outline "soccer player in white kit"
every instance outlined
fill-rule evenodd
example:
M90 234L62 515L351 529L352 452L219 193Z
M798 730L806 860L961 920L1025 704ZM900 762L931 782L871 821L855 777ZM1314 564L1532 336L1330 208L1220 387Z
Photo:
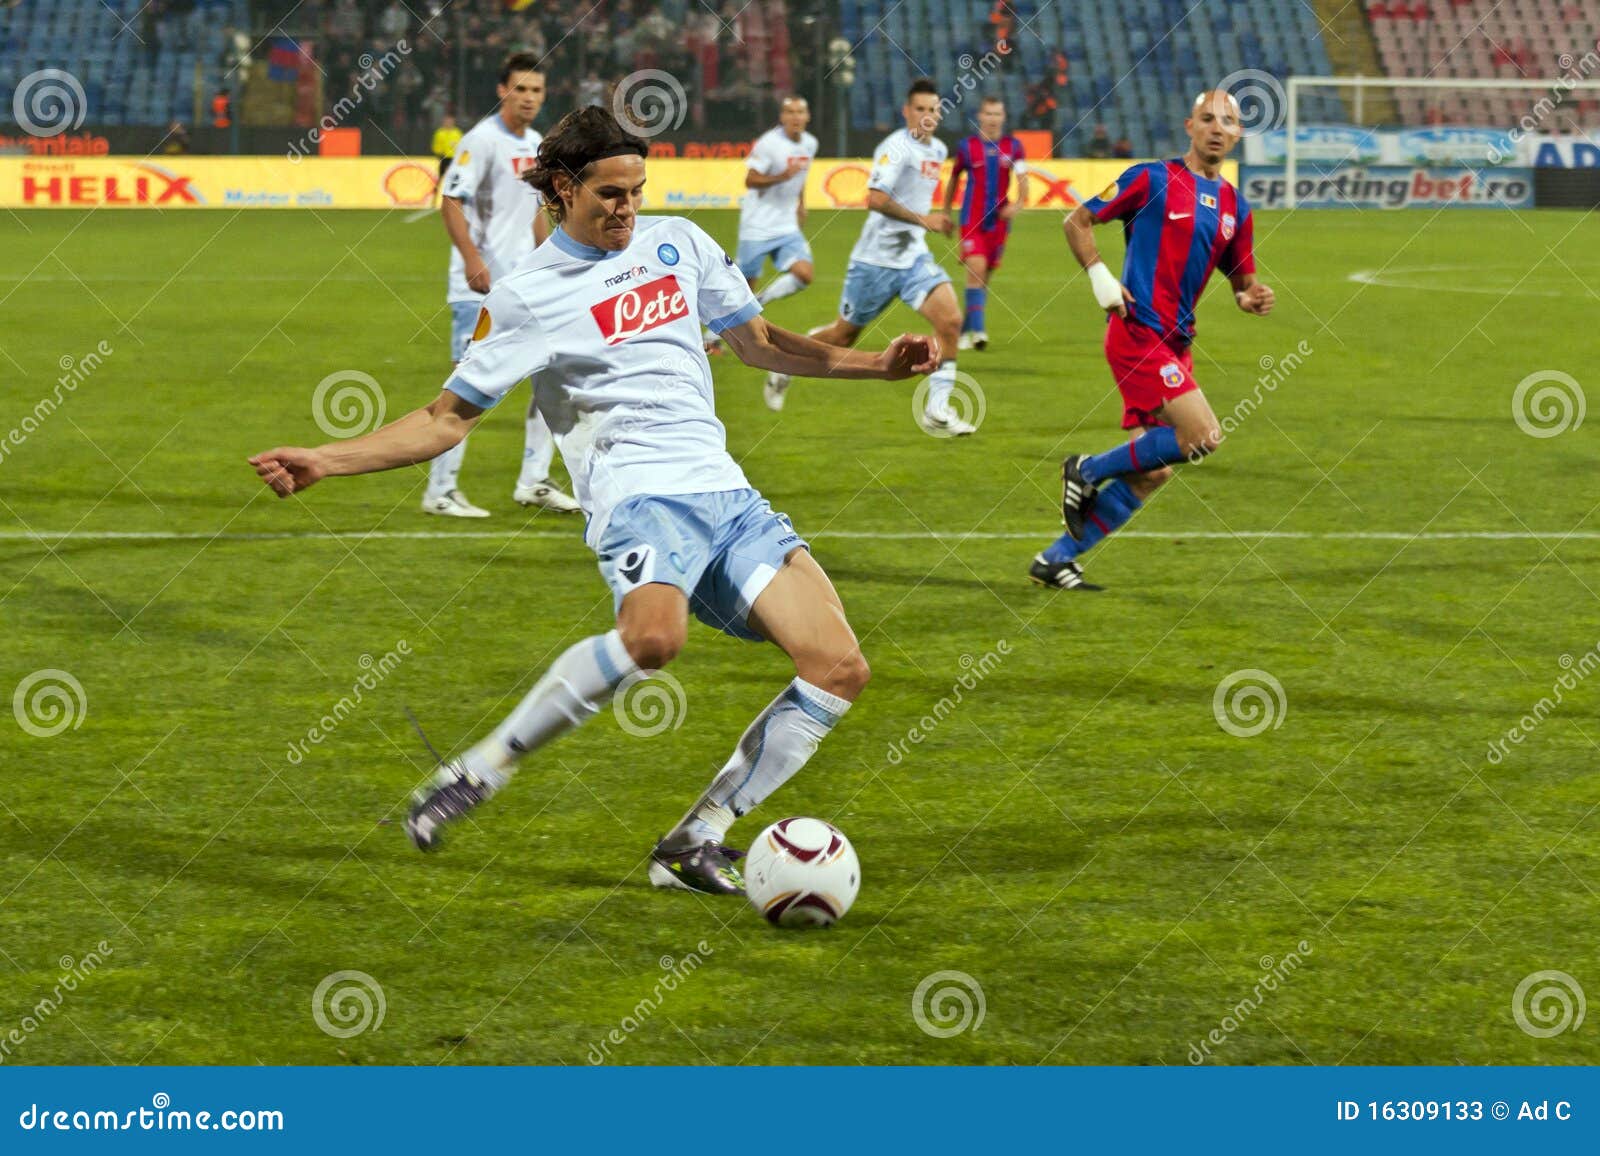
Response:
M368 435L311 449L282 446L249 459L260 477L282 497L298 492L325 477L366 473L423 461L464 439L482 414L530 374L539 409L555 432L589 522L585 536L614 595L616 628L568 648L494 731L440 769L407 815L407 832L419 849L435 848L443 828L506 784L518 759L591 717L624 684L673 660L686 641L688 612L738 638L772 641L792 659L796 676L753 721L708 789L651 853L650 878L656 885L725 894L742 892L736 852L724 844L727 829L799 770L865 687L869 671L835 590L791 524L754 491L729 453L713 404L712 374L699 338L702 318L746 365L797 375L895 380L930 371L937 357L927 336L901 335L880 353L844 351L767 324L743 276L703 229L680 217L637 216L644 192L646 142L625 132L608 109L592 105L572 112L549 134L530 177L560 224L521 269L497 283L485 300L475 340L435 401Z
M949 276L930 253L925 234L930 230L949 236L954 226L948 213L931 209L947 152L945 144L932 135L942 116L936 85L928 78L919 78L911 84L902 111L906 126L878 144L868 184L867 218L847 266L838 317L830 324L811 331L810 336L830 345L852 347L862 331L898 297L934 325L942 360L930 377L921 422L928 431L946 436L970 435L976 428L952 411L948 402L956 380L956 362L962 316ZM769 373L765 387L768 406L779 410L790 382L787 373Z
M803 96L789 95L781 101L780 124L757 138L747 159L746 192L741 200L736 263L753 291L766 261L770 258L779 275L756 297L763 306L802 291L812 282L814 271L812 251L802 230L805 222L804 189L807 172L818 151L817 137L805 131L810 119L808 102ZM708 333L707 348L711 350L721 342Z
M508 56L499 73L500 108L463 135L443 183L440 210L452 243L447 296L452 317L451 360L458 363L469 341L485 295L496 281L510 273L535 247L549 229L539 213L539 196L520 177L535 162L541 135L530 127L543 105L546 81L534 54L523 52ZM513 499L524 506L536 505L559 512L577 512L579 504L548 481L555 445L548 427L531 402L525 422L525 452ZM429 483L421 505L425 513L462 517L488 517L490 512L470 503L456 484L466 448L464 443L440 455L430 465Z

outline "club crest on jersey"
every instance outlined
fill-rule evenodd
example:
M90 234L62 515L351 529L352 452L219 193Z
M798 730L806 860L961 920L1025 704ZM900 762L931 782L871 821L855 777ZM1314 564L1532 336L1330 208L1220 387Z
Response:
M657 254L662 263L668 266L674 266L680 261L680 254L676 247L670 244L663 244L658 247Z
M489 311L485 308L481 308L471 337L474 342L483 340L491 332L492 320Z
M1224 241L1230 241L1234 235L1236 226L1236 219L1233 213L1223 213L1221 219L1220 230Z
M1218 203L1215 196L1207 193L1201 193L1199 196L1199 202L1204 207L1216 209Z
M1183 384L1184 376L1181 367L1176 363L1170 362L1163 365L1160 369L1160 375L1165 385L1170 388L1175 389Z
M668 274L591 306L591 310L607 346L619 344L647 331L688 317L690 311L684 294L674 275Z

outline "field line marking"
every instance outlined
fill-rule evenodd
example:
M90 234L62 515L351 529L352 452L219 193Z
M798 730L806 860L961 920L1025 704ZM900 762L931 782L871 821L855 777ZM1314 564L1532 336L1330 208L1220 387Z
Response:
M501 530L497 531L278 531L219 533L203 531L50 531L0 530L0 542L63 541L182 541L205 540L240 542L295 540L501 540L515 538L582 541L578 531ZM1175 529L1168 531L1118 531L1117 540L1191 540L1434 541L1540 541L1548 539L1598 540L1600 531L1434 531L1419 533L1400 531L1195 531ZM810 539L839 539L876 541L993 540L1038 540L1049 536L1053 530L1047 526L1037 530L1005 532L828 530L806 535Z

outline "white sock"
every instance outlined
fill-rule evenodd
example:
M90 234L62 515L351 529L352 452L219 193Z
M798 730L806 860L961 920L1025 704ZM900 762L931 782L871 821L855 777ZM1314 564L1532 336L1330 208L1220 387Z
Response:
M460 443L431 460L429 468L429 482L427 492L430 497L441 496L456 488L458 477L466 451L467 439L463 439Z
M490 735L470 748L461 759L467 771L496 791L510 779L516 760L592 717L627 677L638 670L615 630L582 640L561 654L503 722Z
M807 762L820 742L850 707L850 701L831 694L797 677L759 714L740 739L736 749L702 797L662 842L676 850L710 841L721 842L731 824L777 790Z
M770 283L757 297L758 302L764 305L799 292L807 287L805 283L792 273L785 272Z
M943 414L948 408L948 400L953 390L956 372L956 359L951 359L942 362L934 372L928 376L929 390L925 404L925 412L931 414Z
M534 403L530 401L529 409L525 422L525 443L518 486L532 486L546 481L549 476L555 448L553 435Z

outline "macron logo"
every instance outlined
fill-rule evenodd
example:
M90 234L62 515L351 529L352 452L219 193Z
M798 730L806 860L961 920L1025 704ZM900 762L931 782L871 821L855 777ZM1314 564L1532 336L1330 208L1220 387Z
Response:
M669 274L592 306L591 312L598 324L606 345L618 344L649 330L689 316L689 310L686 299L674 275Z

